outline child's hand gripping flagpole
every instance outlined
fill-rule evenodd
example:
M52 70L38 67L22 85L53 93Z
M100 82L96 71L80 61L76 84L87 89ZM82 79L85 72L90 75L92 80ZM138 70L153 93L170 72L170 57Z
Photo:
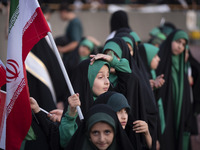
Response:
M67 84L70 91L71 96L72 95L75 94L72 86L70 81L66 70L64 66L63 62L56 46L55 42L51 33L52 32L49 32L47 33L50 40L55 54L57 58L59 63L64 76ZM82 112L80 108L80 106L78 106L76 107L80 120L83 120L84 118Z

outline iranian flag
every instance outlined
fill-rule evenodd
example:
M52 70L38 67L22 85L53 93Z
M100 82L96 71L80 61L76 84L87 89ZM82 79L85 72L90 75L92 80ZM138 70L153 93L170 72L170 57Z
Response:
M5 117L6 123L3 129L2 133L7 133L1 136L0 147L7 150L19 150L22 142L26 135L31 125L32 117L30 105L28 88L26 76L26 71L24 62L28 53L32 48L41 38L45 37L50 30L41 10L37 1L35 0L11 0L10 3L9 33L8 38L7 60L6 69L6 74L7 80L6 87L7 91L6 100L6 112Z

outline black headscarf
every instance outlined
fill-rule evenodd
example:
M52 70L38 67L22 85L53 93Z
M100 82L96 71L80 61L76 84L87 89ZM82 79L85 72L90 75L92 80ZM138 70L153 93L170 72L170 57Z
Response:
M87 113L84 120L81 124L78 129L73 136L70 141L67 147L66 146L66 150L70 149L71 150L79 150L83 149L92 150L96 149L89 139L89 132L88 128L89 128L96 122L102 121L106 122L111 125L114 129L115 134L114 137L113 142L108 149L109 150L113 150L111 149L117 150L115 149L124 150L132 150L134 149L131 144L126 134L122 128L120 122L119 123L116 113L107 105L103 104L100 104L93 106ZM105 118L101 117L94 117L101 113L101 114L105 114L106 117ZM114 121L114 126L111 122L111 120ZM110 121L107 120L108 116L110 119ZM92 122L91 120L92 118Z
M161 44L159 53L158 54L161 60L157 69L157 74L164 74L165 84L159 89L157 97L162 98L163 108L164 106L165 124L166 124L164 132L161 137L161 147L163 150L167 149L176 150L181 150L185 147L182 145L187 144L188 140L184 141L187 137L188 139L189 133L191 129L191 106L189 84L187 76L184 71L182 75L183 77L183 91L181 108L180 115L180 121L179 126L177 131L176 126L177 119L175 119L176 113L175 115L175 110L179 109L175 107L175 101L173 98L173 91L172 64L173 66L172 58L173 54L172 53L172 43L174 40L175 35L182 30L176 30L170 34L165 41ZM184 62L184 57L181 58L179 62ZM179 55L184 55L184 51L183 53Z
M111 29L110 28L111 32L112 32L124 27L126 28L130 28L129 26L127 13L125 11L121 10L114 12L111 17L110 21L110 25Z

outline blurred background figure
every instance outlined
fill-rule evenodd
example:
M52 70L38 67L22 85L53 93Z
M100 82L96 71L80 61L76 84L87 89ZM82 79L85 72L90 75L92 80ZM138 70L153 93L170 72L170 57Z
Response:
M84 60L89 58L90 54L96 54L98 53L98 49L101 45L101 43L95 38L91 36L86 36L88 37L83 37L79 43L79 44L75 49L74 51L69 54L69 58L64 62L64 64L66 68L70 79L71 79L74 70L78 65L78 64Z
M116 31L120 29L121 28L130 28L127 14L126 12L122 10L119 10L115 12L111 15L110 22L110 33L108 37L107 36L107 40L113 38L116 33Z
M59 10L60 12L60 18L64 21L68 21L68 24L65 30L65 32L64 36L56 38L55 41L57 45L59 52L63 54L63 58L64 64L67 59L69 55L70 52L74 51L77 46L83 35L83 29L82 24L80 20L73 11L68 3L62 3L60 6Z

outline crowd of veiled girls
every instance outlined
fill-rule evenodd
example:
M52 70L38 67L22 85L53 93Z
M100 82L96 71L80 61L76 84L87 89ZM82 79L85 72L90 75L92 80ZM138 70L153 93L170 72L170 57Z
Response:
M59 67L56 67L57 64L55 56L45 51L42 57L40 49L42 44L44 47L49 47L44 38L33 48L32 52L40 58L50 72L56 95L57 102L57 108L54 102L50 102L51 97L49 92L44 90L44 85L39 85L37 79L29 71L27 74L29 82L30 98L31 107L34 113L31 128L28 133L22 144L22 149L32 150L30 149L57 150L61 149L70 150L143 150L147 149L154 150L187 150L191 149L190 138L191 134L197 134L196 120L194 110L191 99L195 90L191 91L192 86L198 81L197 77L192 79L191 70L196 67L190 51L188 34L184 31L175 27L172 23L166 23L161 26L153 28L149 33L150 37L148 42L143 42L135 31L129 26L127 14L123 11L118 11L112 14L110 21L111 30L110 34L102 45L93 37L81 35L74 50L65 54L66 58L63 61L70 78L75 94L71 95L69 91ZM84 118L80 120L76 107L80 105ZM41 110L40 107L50 112L48 115ZM61 106L64 101L64 110ZM61 50L61 45L57 47Z

